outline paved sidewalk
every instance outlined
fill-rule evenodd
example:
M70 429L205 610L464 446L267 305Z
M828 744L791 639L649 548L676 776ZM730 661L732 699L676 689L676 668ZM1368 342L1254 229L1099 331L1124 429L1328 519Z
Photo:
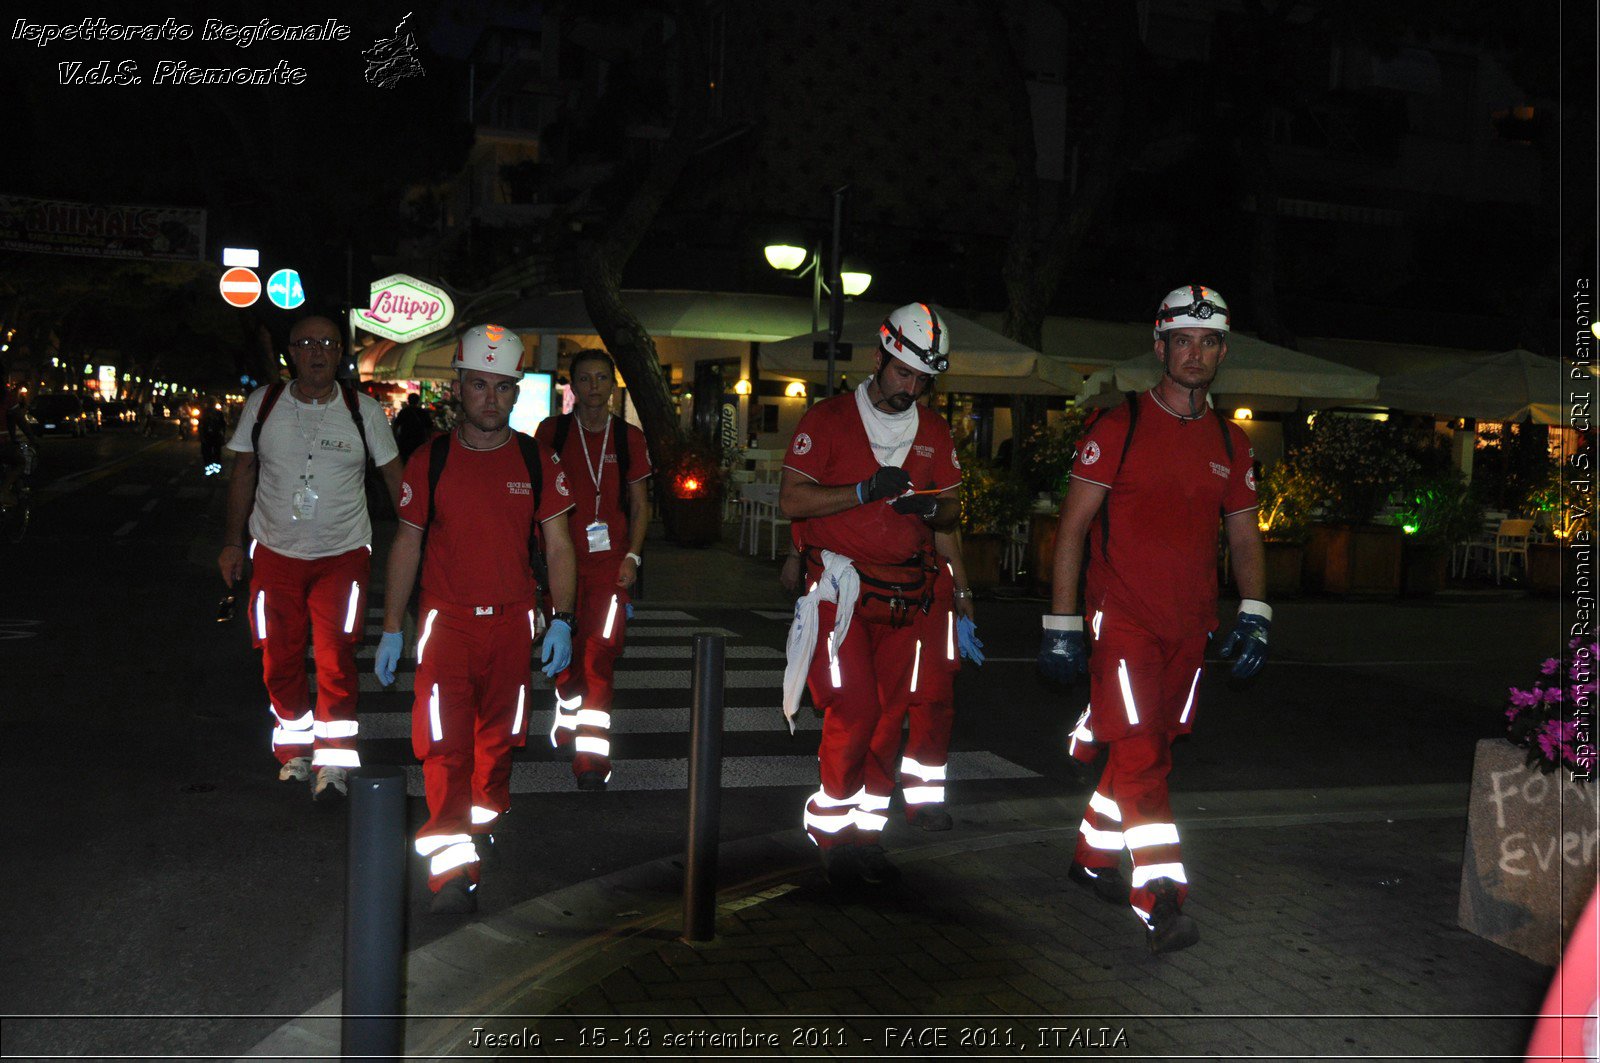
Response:
M1189 910L1202 930L1197 947L1153 958L1132 912L1097 900L1065 879L1082 797L1005 802L958 809L956 830L935 836L893 825L891 848L906 877L898 888L840 896L826 885L800 829L723 846L720 900L716 941L695 947L681 942L680 871L672 860L645 865L528 902L509 914L468 925L410 956L406 1053L412 1058L479 1056L938 1055L1334 1057L1519 1058L1550 971L1455 927L1466 788L1429 786L1187 795L1176 810L1193 884ZM259 1045L251 1058L337 1051L337 1021L304 1017ZM337 1016L337 996L317 1011Z

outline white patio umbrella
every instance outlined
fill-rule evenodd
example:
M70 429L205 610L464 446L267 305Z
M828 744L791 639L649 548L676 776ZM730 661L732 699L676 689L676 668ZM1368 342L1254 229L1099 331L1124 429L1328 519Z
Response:
M1570 413L1562 399L1563 365L1558 359L1546 357L1519 348L1475 357L1448 364L1382 377L1378 397L1385 406L1447 418L1461 417L1500 422L1529 420L1539 424L1554 425L1569 423Z
M1081 374L1062 361L1049 358L966 317L936 306L950 333L950 367L938 380L939 391L990 394L1030 394L1075 395L1081 390ZM760 357L763 374L820 382L826 375L826 359L816 357L817 344L826 344L828 332L823 330L761 345ZM878 345L878 330L886 311L864 303L847 306L840 342L852 344L852 359L837 361L837 372L857 378L875 368Z
M1372 400L1376 397L1379 378L1374 374L1263 341L1235 331L1228 336L1226 355L1210 391L1214 394L1354 401ZM1115 386L1124 391L1148 389L1158 381L1162 370L1153 350L1148 349L1115 365ZM1146 347L1154 342L1149 330L1144 333Z

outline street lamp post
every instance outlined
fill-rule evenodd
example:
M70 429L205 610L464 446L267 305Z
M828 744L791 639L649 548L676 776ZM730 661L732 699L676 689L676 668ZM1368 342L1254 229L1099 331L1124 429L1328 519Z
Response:
M834 393L837 352L842 329L844 298L861 295L871 283L871 275L865 272L843 271L842 236L844 204L850 186L841 186L833 191L832 246L826 279L823 274L822 247L820 237L810 252L794 245L780 244L769 245L764 249L767 260L772 267L797 278L811 274L813 282L812 334L820 331L820 311L822 295L826 291L830 298L825 395L830 397Z

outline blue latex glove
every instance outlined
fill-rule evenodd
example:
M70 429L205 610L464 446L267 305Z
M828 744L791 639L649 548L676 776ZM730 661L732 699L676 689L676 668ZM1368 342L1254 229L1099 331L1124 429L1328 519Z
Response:
M1047 678L1069 686L1082 674L1086 674L1088 669L1088 649L1080 618L1077 630L1045 629L1038 658L1038 668Z
M976 626L973 620L967 617L958 617L956 623L957 638L961 657L972 661L981 667L984 662L984 658L982 652L983 644L976 634Z
M545 632L541 659L543 673L548 677L553 678L567 668L570 663L572 654L572 634L571 629L565 620L553 620Z
M632 621L634 614L634 608L633 603L629 602L625 604L625 615L626 619Z
M1242 606L1234 626L1219 649L1219 656L1225 660L1232 659L1236 653L1238 658L1231 671L1233 676L1240 679L1248 679L1255 675L1266 661L1268 640L1271 623L1269 617L1247 610Z
M399 632L384 632L381 636L376 653L374 671L376 676L385 687L394 683L396 669L400 660L403 648L403 635Z

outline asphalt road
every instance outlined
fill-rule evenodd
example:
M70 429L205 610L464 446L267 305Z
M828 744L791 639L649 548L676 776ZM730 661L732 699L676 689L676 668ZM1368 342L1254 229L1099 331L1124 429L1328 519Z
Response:
M243 622L216 623L222 481L201 476L197 443L110 430L83 440L46 440L35 523L22 545L0 548L0 722L10 808L0 834L11 861L0 917L9 962L0 966L3 1053L238 1053L339 987L343 933L345 817L313 806L304 787L278 783L268 744L267 704ZM1274 621L1274 660L1255 684L1237 687L1214 665L1201 683L1199 733L1175 751L1174 787L1198 791L1467 781L1475 739L1499 732L1505 686L1526 680L1558 638L1554 601L1455 597L1417 603L1283 602ZM645 602L631 635L616 707L616 777L611 792L581 795L543 741L549 696L537 698L499 862L486 870L479 904L491 912L608 871L682 851L687 798L677 780L687 751L687 646L692 630L720 629L730 645L723 838L733 840L799 824L800 803L814 785L815 720L792 737L782 728L772 681L786 626L778 611ZM1040 602L981 600L979 624L991 661L959 678L952 798L959 820L961 804L1056 793L1072 787L1061 750L1085 693L1047 690L1032 670ZM363 752L368 763L412 764L404 729L410 695L389 691L363 695ZM411 866L409 945L423 944L460 924L428 916L421 866ZM408 802L412 829L423 819L420 798Z

